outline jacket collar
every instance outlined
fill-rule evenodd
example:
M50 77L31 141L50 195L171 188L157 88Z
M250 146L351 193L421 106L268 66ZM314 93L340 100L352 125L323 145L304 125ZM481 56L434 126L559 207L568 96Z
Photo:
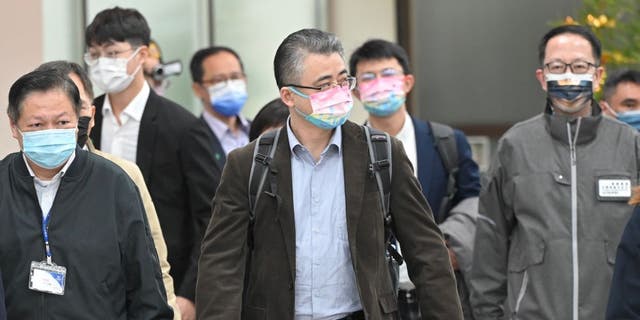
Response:
M65 180L70 179L76 179L81 178L83 173L83 169L87 160L87 152L83 150L78 146L76 146L75 154L74 158L66 170L64 177ZM19 156L13 158L13 165L18 175L24 178L32 179L32 176L24 160L23 152L19 152Z
M580 145L588 143L595 139L597 134L597 129L602 119L602 112L597 102L593 99L591 104L592 112L591 116L585 117L576 117L554 114L551 107L551 103L548 98L544 116L546 123L547 129L555 140L558 140L568 145L569 143L569 136L567 130L567 124L570 125L572 139L576 138L576 144Z

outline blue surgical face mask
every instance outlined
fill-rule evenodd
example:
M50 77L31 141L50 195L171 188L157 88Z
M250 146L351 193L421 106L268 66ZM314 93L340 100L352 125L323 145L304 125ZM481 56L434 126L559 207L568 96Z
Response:
M617 114L617 119L630 125L635 128L635 129L640 131L640 110L632 110L634 111L621 112Z
M53 129L36 131L22 132L18 130L22 135L23 141L23 151L27 158L32 161L40 167L47 169L54 169L62 165L72 154L76 147L76 128L70 128L68 129Z
M231 117L239 114L248 97L245 80L240 79L230 80L226 82L214 85L207 88L210 96L210 104L214 111L226 117Z

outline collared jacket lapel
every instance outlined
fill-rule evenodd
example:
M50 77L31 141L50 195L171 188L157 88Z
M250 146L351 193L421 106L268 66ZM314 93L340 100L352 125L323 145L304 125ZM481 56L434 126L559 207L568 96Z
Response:
M151 89L140 123L140 126L138 138L138 145L136 155L136 163L144 174L146 173L145 178L146 182L150 179L149 174L153 160L153 155L157 154L154 149L155 147L155 143L158 127L157 119L158 111L158 105L159 103L157 94Z
M202 116L199 118L202 123L207 129L210 134L214 153L214 159L221 172L226 160L226 156L221 144L218 138L204 118Z
M440 164L440 160L435 148L431 131L426 122L417 120L411 116L414 126L417 152L418 172L418 179L420 182L425 198L429 199L428 195L430 194L433 178L433 173L436 172L436 164ZM423 166L423 164L428 164L427 166Z
M367 183L368 167L368 160L369 158L367 145L362 141L365 141L364 133L361 127L349 122L342 126L343 131L342 138L343 166L346 174L344 181L346 194L345 197L347 228L351 254L352 257L356 257L356 243L359 221L362 211L362 204L364 195L365 185ZM353 259L354 267L358 259Z
M277 198L279 204L276 218L280 226L286 250L292 283L295 278L296 263L295 256L296 245L294 208L293 203L292 177L291 162L291 152L289 145L287 130L283 128L280 133L277 151L272 162L271 174L274 175L278 190L272 190Z

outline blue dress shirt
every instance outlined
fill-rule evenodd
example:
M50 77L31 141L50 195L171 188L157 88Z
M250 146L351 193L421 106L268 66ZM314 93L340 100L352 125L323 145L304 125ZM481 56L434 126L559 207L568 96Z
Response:
M295 222L296 244L295 307L295 319L315 319L330 320L339 319L355 311L362 309L356 282L355 274L349 249L347 230L345 198L344 173L341 145L342 139L340 127L336 128L329 144L321 154L320 159L316 162L309 151L297 140L288 124L287 130L291 152L292 185Z

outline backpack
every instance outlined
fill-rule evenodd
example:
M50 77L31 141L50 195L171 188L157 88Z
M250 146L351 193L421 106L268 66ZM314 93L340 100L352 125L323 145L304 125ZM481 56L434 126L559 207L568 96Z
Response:
M395 293L398 293L399 275L399 267L403 262L403 258L396 248L395 239L392 228L392 217L390 211L390 200L392 169L391 145L389 134L367 126L363 126L370 156L369 173L375 176L384 214L384 221L386 256ZM253 250L253 228L255 217L255 208L264 187L269 169L269 165L275 153L281 129L270 130L259 137L255 146L249 181L249 219L248 242L249 249ZM454 132L451 127L433 122L428 122L434 136L434 144L439 152L448 174L447 191L446 197L441 202L439 217L444 217L450 208L454 196L456 192L455 177L458 170L458 155ZM271 192L275 193L273 182Z
M392 217L389 209L391 186L391 160L391 147L390 138L388 134L378 130L364 126L370 158L369 171L375 177L384 213L385 245L387 249L386 255L390 268L392 282L397 293L398 275L398 266L403 263L403 258L396 249L392 226ZM249 248L253 250L253 228L255 217L255 208L267 180L269 165L274 156L281 129L269 131L260 136L254 148L254 160L251 167L249 182L249 206L250 210L249 219L248 242Z
M434 145L438 151L448 176L447 180L446 195L441 201L438 214L434 213L436 220L442 220L440 221L435 221L438 223L442 222L447 216L452 206L453 199L457 193L456 180L456 176L458 172L458 153L454 130L450 127L446 125L429 121L428 124L431 129L433 135Z

